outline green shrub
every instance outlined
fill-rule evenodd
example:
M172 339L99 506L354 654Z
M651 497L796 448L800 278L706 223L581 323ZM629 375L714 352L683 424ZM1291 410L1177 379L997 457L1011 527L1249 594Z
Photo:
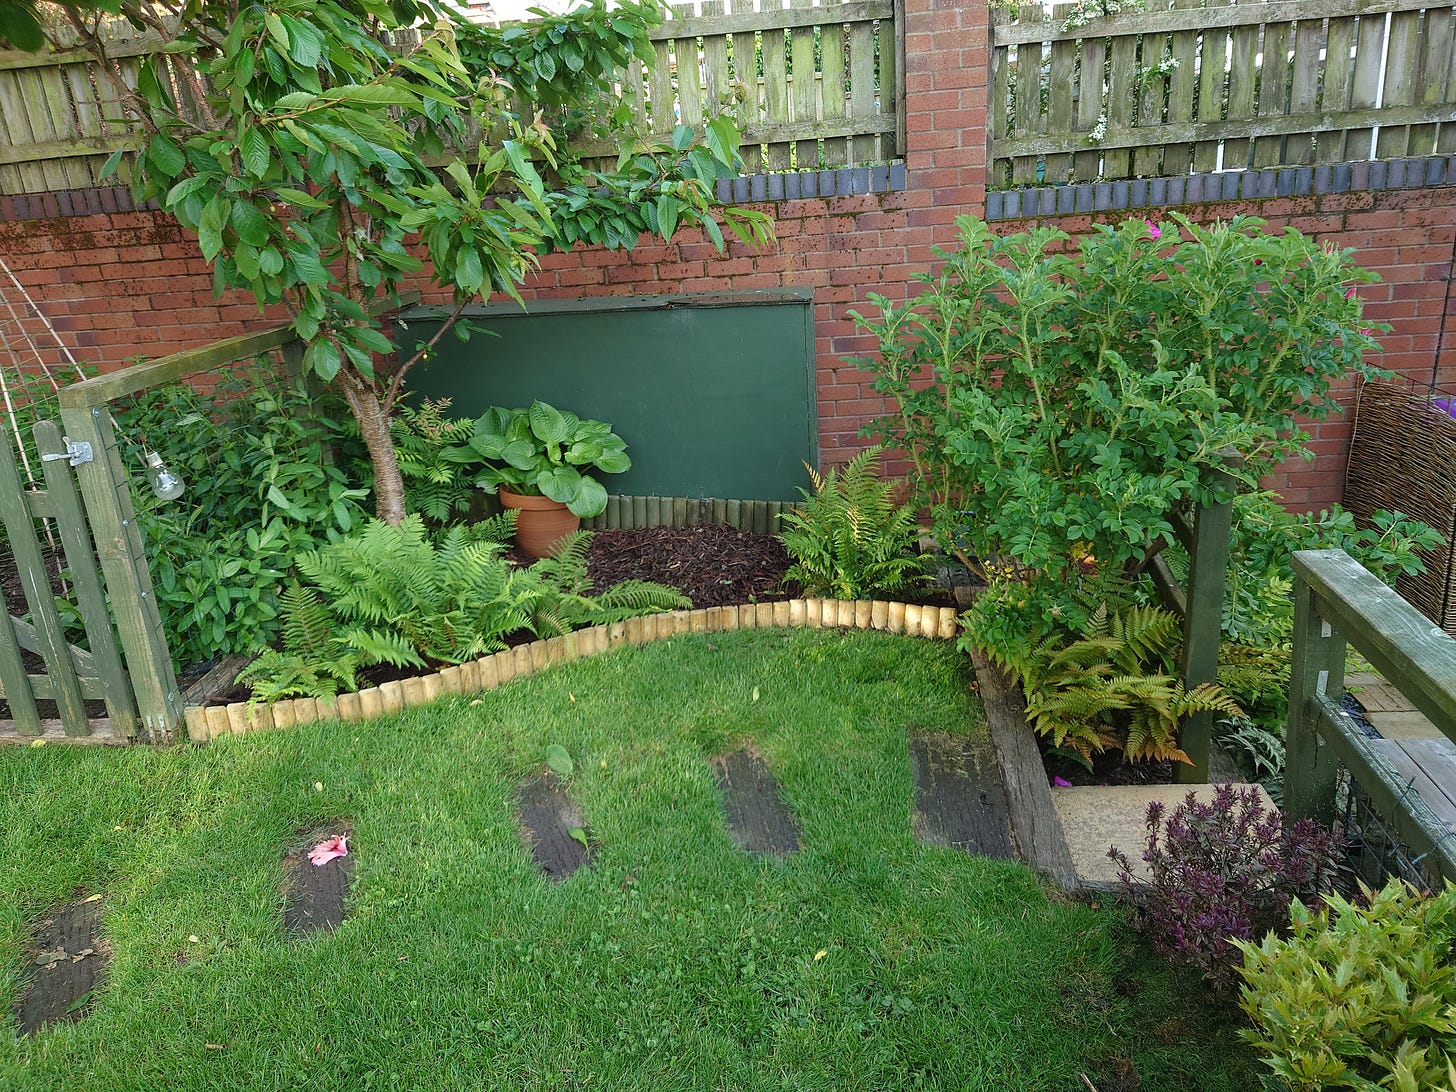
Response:
M1456 1059L1456 965L1451 948L1456 939L1456 886L1428 899L1399 881L1392 881L1361 906L1330 895L1323 910L1313 913L1296 901L1291 910L1292 935L1286 940L1270 935L1262 943L1236 942L1244 955L1241 1006L1256 1026L1245 1037L1266 1055L1266 1064L1296 1092L1332 1089L1450 1090L1450 1067Z
M256 657L237 677L237 681L251 685L251 701L273 701L295 697L332 698L342 691L358 689L357 676L361 656L339 634L335 618L319 601L315 593L301 587L295 580L280 598L282 648L263 648Z
M1300 417L1319 419L1339 410L1330 388L1349 375L1376 376L1363 355L1379 348L1351 286L1374 278L1351 263L1350 252L1321 247L1294 231L1272 236L1252 217L1205 228L1175 214L1162 225L1140 220L1096 228L1069 252L1067 234L1044 227L1000 238L973 217L959 217L960 241L918 296L901 304L874 295L878 316L854 318L880 341L878 355L858 361L897 409L871 427L871 434L907 452L942 546L981 570L990 585L1017 584L1030 590L981 599L972 612L1016 609L1015 620L986 620L1003 637L1031 647L1061 627L1077 628L1097 596L1071 594L1091 580L1136 574L1150 550L1174 542L1172 515L1229 497L1209 473L1229 446L1242 454L1249 484L1288 455L1306 453Z
M801 489L804 505L781 516L785 530L778 536L793 561L784 579L800 583L808 596L825 594L847 600L896 595L928 581L924 563L918 553L919 530L913 504L895 505L892 486L878 476L882 448L876 445L860 453L843 467L821 474L808 466L814 493Z
M279 380L274 364L264 360L240 366L211 393L181 384L150 390L113 409L127 462L138 468L132 478L134 503L167 640L175 662L184 667L223 655L248 651L275 638L279 629L279 594L297 555L350 532L366 517L367 490L350 480L348 470L349 431L336 399L313 401L303 384ZM156 449L187 484L186 492L176 501L158 501L146 487L140 468L143 451Z

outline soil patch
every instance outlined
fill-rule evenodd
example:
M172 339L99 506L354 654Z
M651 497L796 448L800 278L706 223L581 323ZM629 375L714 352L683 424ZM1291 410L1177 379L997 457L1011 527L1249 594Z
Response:
M682 591L697 608L788 599L798 590L784 587L783 579L790 562L781 542L771 536L742 531L727 525L703 525L675 529L662 527L633 530L603 530L595 533L588 552L589 576L599 590L619 581L634 578L664 584Z
M798 850L800 846L798 823L780 797L777 784L760 751L752 746L732 753L712 758L710 763L726 804L728 825L733 843L740 850L757 854L787 855Z
M523 827L523 836L542 872L551 880L560 882L588 863L591 856L585 833L585 818L580 808L568 797L554 772L548 771L523 783L518 792L518 805Z
M92 896L51 909L37 924L31 936L28 954L32 972L22 994L17 1013L21 1034L31 1034L53 1023L78 1021L89 1013L96 988L102 980L110 955L101 934L101 895Z
M285 877L282 889L284 900L283 923L286 933L294 939L321 930L333 930L346 918L346 902L354 871L354 851L350 827L344 823L333 823L315 829L303 837L302 844L290 850L284 857ZM347 839L348 854L315 866L309 858L310 851L319 844L336 837Z
M1144 785L1173 784L1176 780L1175 762L1170 761L1150 761L1128 762L1121 751L1111 750L1094 755L1090 769L1075 758L1056 751L1045 737L1038 736L1037 741L1043 757L1049 780L1056 778L1075 786Z
M953 736L946 733L917 733L910 738L909 745L916 789L913 828L917 841L1003 859L1015 859L1006 798L995 748L989 739Z

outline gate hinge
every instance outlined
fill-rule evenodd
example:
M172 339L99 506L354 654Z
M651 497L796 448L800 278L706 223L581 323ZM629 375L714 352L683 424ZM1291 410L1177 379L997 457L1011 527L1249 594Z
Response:
M92 446L88 441L72 441L65 438L66 448L65 452L42 454L43 461L48 462L64 459L69 459L69 465L75 467L92 461L94 456Z

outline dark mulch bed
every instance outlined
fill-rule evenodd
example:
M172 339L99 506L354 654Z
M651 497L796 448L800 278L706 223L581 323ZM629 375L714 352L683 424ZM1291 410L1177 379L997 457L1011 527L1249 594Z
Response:
M1176 780L1175 762L1169 761L1153 761L1127 762L1121 751L1111 750L1094 755L1091 770L1075 759L1060 753L1054 753L1046 738L1038 736L1037 743L1042 752L1048 779L1059 777L1075 786L1170 784Z
M726 525L703 525L678 529L604 530L596 533L589 548L589 574L598 590L622 580L634 578L661 583L682 591L699 608L790 598L782 580L790 562L782 545L774 537L741 531Z

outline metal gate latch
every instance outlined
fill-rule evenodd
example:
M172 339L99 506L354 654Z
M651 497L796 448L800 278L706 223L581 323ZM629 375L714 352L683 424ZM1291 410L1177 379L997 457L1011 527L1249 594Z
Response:
M42 461L49 462L64 459L69 459L69 465L75 467L92 461L94 456L91 443L86 441L71 441L65 438L66 448L65 452L42 454Z

